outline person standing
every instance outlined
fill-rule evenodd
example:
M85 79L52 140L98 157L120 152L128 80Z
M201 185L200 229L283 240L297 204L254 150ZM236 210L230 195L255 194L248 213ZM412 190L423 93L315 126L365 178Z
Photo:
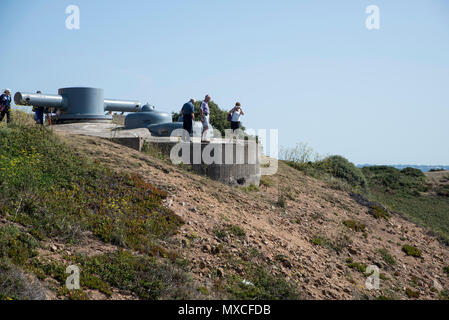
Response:
M7 123L10 123L11 121L10 106L11 108L11 90L9 89L5 89L3 94L0 97L0 122L2 122L6 114L7 119Z
M202 102L200 107L202 120L203 125L202 132L202 136L201 140L202 142L206 142L207 134L208 129L209 131L210 125L210 111L208 103L210 102L211 98L209 95L206 95L204 101Z
M189 102L185 103L182 108L180 112L182 116L183 120L183 127L185 131L189 133L190 137L193 133L193 122L195 118L194 111L194 106L195 100L190 98Z
M33 107L33 111L35 112L35 120L37 124L43 125L44 121L44 112L45 108L43 107ZM41 94L41 91L38 91L35 93L40 94Z
M241 108L241 104L238 102L237 101L234 108L230 110L231 115L232 113L231 120L231 129L233 130L233 134L237 129L238 131L240 128L240 117L244 115L244 113L242 109Z

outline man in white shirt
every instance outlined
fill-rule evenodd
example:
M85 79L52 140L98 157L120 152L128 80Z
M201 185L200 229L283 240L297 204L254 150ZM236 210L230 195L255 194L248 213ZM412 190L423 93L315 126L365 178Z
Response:
M206 140L207 134L207 132L210 126L210 110L208 104L208 103L211 99L212 98L208 95L206 95L206 96L200 107L202 120L203 125L202 136L202 141L208 141Z
M231 119L231 128L233 131L241 129L240 128L240 117L244 115L244 113L242 109L241 110L241 105L238 101L235 106L230 112L232 114Z

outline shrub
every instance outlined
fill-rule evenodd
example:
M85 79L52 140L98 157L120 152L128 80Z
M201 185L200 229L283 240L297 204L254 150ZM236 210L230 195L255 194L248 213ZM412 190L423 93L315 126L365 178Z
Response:
M426 176L419 170L411 168L406 168L401 170L388 166L370 166L368 167L363 167L362 171L368 181L368 185L373 189L386 192L396 192L402 194L417 195L421 192L426 190Z
M154 258L150 258L134 255L128 251L122 250L110 254L91 257L79 256L75 257L75 263L79 264L84 273L90 275L81 279L81 283L93 288L97 288L100 286L107 288L106 283L121 290L130 291L138 295L140 298L153 300L163 298L172 298L185 299L187 296L189 282L182 270L173 266L161 262L157 262Z
M361 187L362 189L366 188L366 180L361 170L352 163L343 157L339 156L331 156L321 161L319 165L321 167L333 176L341 179L345 181L354 187Z
M415 291L409 288L406 288L405 292L408 297L411 298L419 298L420 295L419 291Z
M30 281L21 270L17 267L9 263L4 260L0 260L0 300L41 300L45 299L45 295L44 290L41 286L37 281Z
M366 227L365 224L363 224L357 221L353 220L345 220L344 222L343 220L343 225L344 225L348 228L356 232L365 232Z
M443 269L443 270L449 278L449 266L445 266Z
M425 177L424 173L420 170L415 168L408 167L401 170L401 173L408 176L415 177L425 178Z
M352 188L356 190L366 191L367 183L362 171L353 164L343 157L337 155L333 156L330 156L322 160L313 162L304 162L286 161L287 164L296 169L302 171L306 174L316 178L329 180L334 184L332 177L340 180Z
M312 243L319 246L330 246L331 242L329 239L324 236L318 235L316 236L314 236L311 240Z
M245 186L241 187L242 190L246 192L258 192L259 190L259 189L256 185L252 184L248 185L250 186Z
M219 228L215 229L215 233L216 237L222 240L226 238L228 234L238 237L245 237L246 233L245 233L244 229L239 226L235 225L228 224L223 228Z
M17 227L11 225L7 225L0 228L0 261L10 261L17 265L23 265L31 258L37 255L38 242L31 236L18 229Z
M243 278L236 276L232 278L231 283L228 287L228 291L231 295L232 299L251 300L295 300L299 298L297 290L293 284L289 283L283 278L279 276L274 276L270 274L262 268L258 267L251 270L249 270L247 275L248 279L251 284L247 284L243 283Z
M380 254L382 258L388 265L392 266L396 264L396 262L393 256L389 253L387 249L383 248L382 249L378 249L377 252Z
M386 220L388 220L391 216L389 212L384 208L381 206L377 204L374 204L370 206L370 208L369 213L373 215L376 219L380 219L382 218Z
M367 265L362 263L356 262L352 262L347 264L348 267L356 270L362 273L365 273L367 268Z
M267 187L273 186L274 184L272 180L266 176L262 176L260 179L260 185Z
M405 252L407 256L420 257L422 256L421 250L413 246L408 245L404 245L402 248L402 251Z

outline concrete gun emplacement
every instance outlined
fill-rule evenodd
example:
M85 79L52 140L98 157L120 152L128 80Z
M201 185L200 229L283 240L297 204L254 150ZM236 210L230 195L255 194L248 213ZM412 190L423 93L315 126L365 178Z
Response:
M147 128L153 136L170 136L174 130L183 128L182 122L173 122L171 114L164 112L156 111L154 107L147 104L143 105L140 101L128 100L104 99L104 90L99 88L81 87L60 88L57 95L19 92L15 93L14 98L16 105L21 105L39 107L53 108L58 110L57 114L54 118L54 123L93 122L108 122L112 120L112 116L104 112L124 112L129 113L125 118L125 129ZM201 132L202 126L200 122L194 122L194 136L201 136Z

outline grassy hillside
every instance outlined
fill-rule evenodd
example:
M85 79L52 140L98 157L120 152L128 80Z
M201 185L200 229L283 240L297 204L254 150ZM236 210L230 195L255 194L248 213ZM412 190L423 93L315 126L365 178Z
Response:
M366 167L361 170L367 178L370 192L369 197L373 200L381 203L385 205L393 211L403 214L411 220L427 227L441 238L445 242L449 245L449 195L447 185L439 186L440 185L433 186L429 182L424 174L418 169L406 168L401 170L390 167L379 166L377 167Z
M168 250L166 243L185 222L171 210L162 205L168 193L150 184L137 174L113 169L90 157L77 153L47 128L35 126L24 119L18 123L0 127L0 258L0 284L0 299L43 299L49 295L55 298L86 299L92 298L92 291L101 294L100 298L169 299L204 297L209 294L206 288L195 286L188 267L189 261L184 258L178 245ZM273 276L257 266L242 263L254 285L250 288L241 285L242 279L231 277L222 290L225 297L236 298L266 299L294 298L298 296L294 288L282 278ZM67 265L78 265L81 270L81 290L68 291L65 286ZM99 254L72 252L72 248L82 247L87 243L93 242L106 253Z
M142 153L97 137L80 136L37 127L16 117L16 123L7 127L0 123L0 284L0 299L175 299L179 298L224 299L443 299L449 297L448 250L425 230L361 196L355 202L349 191L367 192L374 178L365 176L363 172L341 157L334 157L313 165L308 173L320 179L312 178L282 162L276 175L262 177L260 187L235 188L193 173L184 166L173 165L159 152L148 147ZM365 287L367 265L378 265L382 273L380 290L367 291ZM81 290L68 291L65 286L66 268L71 265L79 266L81 273ZM437 195L440 185L435 182L420 194L428 196ZM410 184L412 191L422 185L417 181Z
M112 288L126 289L143 298L184 297L188 293L181 290L188 282L182 269L183 261L175 252L171 252L158 245L158 241L175 233L183 221L170 210L161 205L161 200L166 197L166 193L145 182L139 175L120 174L78 155L47 129L35 126L13 125L7 128L0 128L0 213L2 220L0 227L0 282L10 283L0 288L0 298L33 298L33 291L28 290L22 276L24 272L29 272L41 279L52 278L57 281L60 295L81 298L84 291L66 293L64 286L66 277L64 265L78 263L85 266L81 283L83 289L98 289L106 295L112 295ZM63 257L60 261L46 261L39 258L38 251L49 240L67 244L78 243L90 234L104 242L119 246L121 250L111 255ZM179 284L175 288L167 287L167 278Z
M432 184L420 170L412 168L405 168L401 170L387 166L372 166L359 168L340 156L332 156L315 162L299 162L287 161L288 164L310 176L324 180L338 188L361 194L370 200L381 204L392 211L403 215L412 221L429 228L433 233L439 236L442 241L449 243L449 184ZM443 173L440 181L449 181L449 172L446 177Z

